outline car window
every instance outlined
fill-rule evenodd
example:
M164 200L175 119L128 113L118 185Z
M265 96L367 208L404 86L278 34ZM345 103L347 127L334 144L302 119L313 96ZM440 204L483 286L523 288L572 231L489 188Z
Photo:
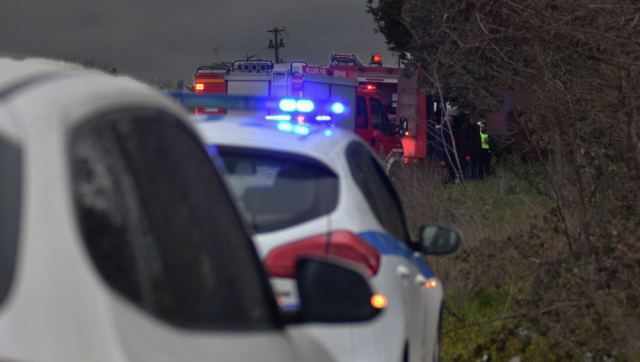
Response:
M373 155L367 149L364 145L358 142L354 142L347 147L346 153L351 173L354 179L380 224L390 233L400 240L405 241L409 240L404 213L399 198L389 180Z
M366 129L368 127L367 116L366 101L364 97L362 96L358 96L357 98L356 115L356 128L362 128Z
M223 160L226 172L225 176L238 202L240 210L257 233L272 231L296 225L330 213L336 208L338 200L338 177L324 165L312 159L287 153L232 147L219 147L218 151Z
M370 101L371 111L372 122L374 129L381 130L383 129L383 119L382 117L383 109L381 104L377 99L371 98L368 100Z
M71 146L73 188L79 223L83 238L92 260L101 276L118 293L142 309L174 325L197 329L263 329L274 327L274 304L256 254L222 181L201 144L181 122L164 113L148 111L132 111L108 115L84 123L73 132Z
M0 211L0 305L5 300L8 294L12 283L16 260L16 252L18 240L19 224L20 222L19 217L21 209L21 193L22 175L21 152L19 146L0 135L0 171L2 175L0 178L0 200L2 200Z
M381 131L386 134L390 134L391 126L390 121L386 112L382 104L379 100L374 98L370 98L371 113L373 128Z

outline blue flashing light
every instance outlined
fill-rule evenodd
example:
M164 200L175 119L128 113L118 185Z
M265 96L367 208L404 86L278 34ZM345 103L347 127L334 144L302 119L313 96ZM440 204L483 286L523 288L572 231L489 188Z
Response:
M302 125L297 125L293 126L293 133L300 135L306 136L307 135L310 133L310 129L306 126Z
M285 99L280 100L279 105L280 110L284 112L292 112L296 111L297 108L298 110L298 101L297 103L295 99L287 98L283 98Z
M346 107L340 102L335 102L330 107L330 109L333 113L337 114L341 114L345 112L346 111Z
M333 135L333 134L332 130L325 130L324 133L325 136L329 137Z
M282 122L278 122L277 127L278 130L285 132L292 132L294 128L293 124L289 123L290 122L280 121Z
M277 121L289 121L291 120L291 116L289 115L268 115L264 117L266 120Z
M320 115L315 117L316 121L331 121L331 116L327 115Z
M311 100L305 99L301 99L297 101L297 109L299 112L306 113L312 112L315 108L315 104Z

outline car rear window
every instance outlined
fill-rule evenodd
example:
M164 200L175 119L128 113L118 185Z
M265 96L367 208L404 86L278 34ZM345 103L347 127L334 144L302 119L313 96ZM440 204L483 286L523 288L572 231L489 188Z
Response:
M338 179L336 174L319 162L313 159L288 153L232 147L217 147L217 153L222 157L226 171L225 176L238 202L241 212L257 233L273 231L293 226L330 213L336 208L338 199ZM215 152L215 148L211 147L210 153Z
M8 295L12 282L15 264L19 227L19 218L20 212L22 171L21 170L21 151L18 145L0 136L0 168L2 176L0 179L0 199L2 202L0 209L0 304L2 304Z
M209 156L197 139L182 122L165 113L151 110L129 110L110 113L82 123L73 131L70 148L74 194L78 220L84 243L97 270L110 287L132 303L162 320L188 329L225 330L262 330L276 328L275 305L252 242L222 179L211 164Z

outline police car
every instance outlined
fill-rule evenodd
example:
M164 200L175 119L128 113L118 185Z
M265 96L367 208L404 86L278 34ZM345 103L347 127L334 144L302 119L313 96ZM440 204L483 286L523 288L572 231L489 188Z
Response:
M400 201L381 164L368 145L352 132L332 127L327 122L332 115L314 115L296 112L295 102L301 102L302 109L313 109L308 100L286 99L280 102L282 114L230 116L222 118L203 117L193 118L211 153L222 158L228 184L246 221L254 231L254 240L284 308L296 309L297 297L293 278L295 261L302 256L321 255L356 264L369 275L375 286L385 297L377 302L387 305L385 313L374 321L363 325L306 327L307 331L318 337L342 362L430 361L438 359L438 333L441 320L443 292L441 282L423 256L427 254L440 255L454 252L460 243L460 234L444 226L432 225L423 227L420 241L411 240ZM339 105L331 105L330 109L345 110Z
M17 61L0 58L0 268L0 360L5 361L270 361L275 362L332 361L331 353L312 337L292 330L306 322L350 322L371 320L382 308L373 306L376 299L364 274L341 264L313 259L302 260L295 269L304 309L299 313L283 315L279 311L263 269L243 223L222 180L181 108L154 90L135 81L81 70L48 61Z

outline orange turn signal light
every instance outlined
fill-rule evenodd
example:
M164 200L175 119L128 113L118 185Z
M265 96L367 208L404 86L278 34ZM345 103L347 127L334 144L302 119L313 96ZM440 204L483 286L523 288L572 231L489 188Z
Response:
M382 309L386 308L388 304L388 300L387 299L384 295L380 294L374 294L371 298L371 306L377 309Z
M202 83L196 83L195 86L195 90L198 91L203 91L204 89L204 84Z
M435 278L429 278L423 283L423 287L427 289L435 289L438 285L438 280Z

